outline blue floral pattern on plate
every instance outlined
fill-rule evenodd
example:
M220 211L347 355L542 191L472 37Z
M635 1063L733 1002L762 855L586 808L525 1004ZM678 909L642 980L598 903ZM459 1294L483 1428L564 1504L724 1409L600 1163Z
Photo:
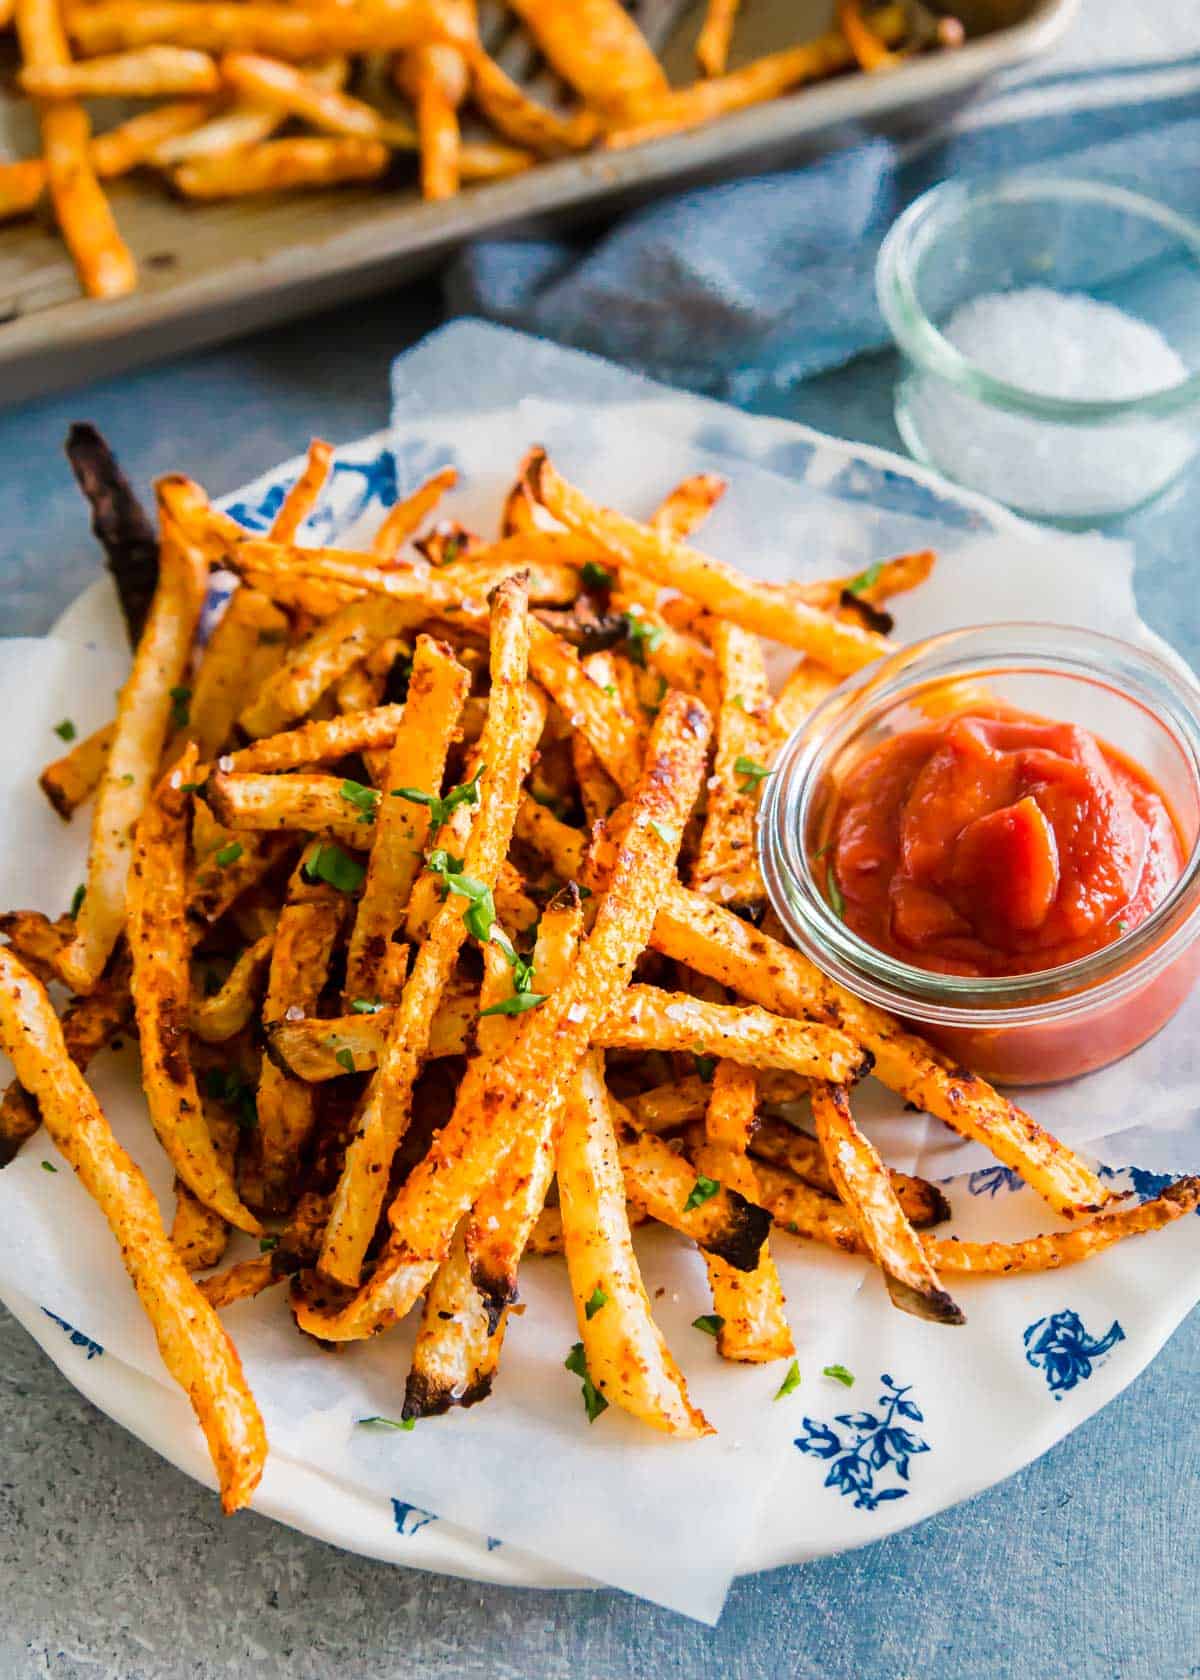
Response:
M1001 1189L1011 1192L1020 1191L1025 1185L1017 1171L997 1164L973 1171L969 1174L967 1186L970 1194L975 1196L987 1195L993 1198Z
M889 1473L908 1483L911 1457L931 1451L929 1443L897 1420L921 1424L924 1414L909 1397L912 1385L900 1386L886 1373L879 1378L884 1391L878 1398L879 1411L861 1411L836 1415L833 1421L840 1429L807 1416L802 1420L806 1434L793 1442L800 1451L831 1462L824 1485L853 1500L853 1508L874 1511L879 1504L907 1497L908 1487L878 1486L876 1481Z
M1125 1340L1125 1331L1116 1319L1103 1336L1096 1338L1088 1333L1078 1313L1069 1308L1039 1319L1024 1330L1025 1358L1029 1365L1044 1372L1048 1388L1055 1400L1061 1400L1067 1392L1092 1376L1097 1364L1118 1343Z
M44 1315L60 1327L69 1338L73 1346L85 1350L89 1361L93 1358L104 1354L104 1348L97 1342L48 1309L42 1308Z
M439 1521L436 1515L408 1502L393 1498L391 1502L393 1518L396 1532L405 1537L410 1537L429 1524Z

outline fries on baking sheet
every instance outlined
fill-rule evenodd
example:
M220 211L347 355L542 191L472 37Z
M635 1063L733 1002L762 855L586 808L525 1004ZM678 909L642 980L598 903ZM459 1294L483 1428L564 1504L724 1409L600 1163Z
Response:
M316 440L266 539L250 536L183 477L161 481L156 531L97 433L76 428L71 455L125 602L136 653L113 720L46 766L40 785L65 822L94 800L86 882L59 919L17 909L0 916L0 1038L17 1075L0 1102L0 1162L10 1161L43 1123L106 1214L172 1371L192 1395L230 1510L250 1499L266 1450L256 1410L215 1313L275 1288L277 1309L324 1343L361 1340L421 1313L401 1408L406 1423L484 1401L504 1375L503 1346L526 1255L562 1255L581 1340L569 1356L592 1421L611 1405L678 1439L711 1432L655 1319L631 1233L650 1221L700 1249L707 1271L717 1356L749 1364L792 1359L795 1348L779 1266L793 1240L814 1241L875 1266L897 1308L943 1325L964 1321L943 1280L1053 1269L1169 1223L1200 1203L1200 1180L1186 1178L1142 1206L1101 1212L1106 1190L1090 1166L984 1081L834 983L770 932L753 834L758 795L780 741L780 707L791 720L887 642L881 603L929 575L932 554L872 566L868 611L846 601L846 579L767 586L692 544L724 481L690 478L645 522L599 506L534 449L520 464L491 534L442 519L455 475L441 472L387 512L369 552L307 547L296 537L331 471L332 450ZM989 1149L1061 1214L1097 1216L1019 1243L961 1242L935 1232L951 1212L939 1187L886 1167L855 1111L854 1086L868 1074ZM177 1177L169 1236L139 1171L113 1141L84 1074L133 1016L152 1128ZM241 579L203 648L197 630L210 570ZM802 667L771 695L762 632L803 654ZM60 1020L43 986L68 985ZM586 77L556 36L563 72Z
M42 155L0 162L0 220L32 213L47 194L86 295L113 298L137 286L136 260L123 243L102 183L137 170L158 176L144 190L166 189L190 204L393 179L397 154L413 154L420 191L430 202L450 198L472 182L499 180L592 147L623 147L697 126L833 75L895 68L909 53L958 45L963 31L953 18L932 19L918 0L862 6L845 0L834 28L764 57L738 60L738 0L711 0L694 46L700 79L674 88L636 19L620 0L509 0L531 63L544 63L560 80L566 96L549 105L515 82L484 44L474 0L323 0L297 6L274 0L23 0L10 7L0 1L0 32L14 23L21 58L15 86L39 113ZM159 101L101 134L92 134L86 100L115 97Z

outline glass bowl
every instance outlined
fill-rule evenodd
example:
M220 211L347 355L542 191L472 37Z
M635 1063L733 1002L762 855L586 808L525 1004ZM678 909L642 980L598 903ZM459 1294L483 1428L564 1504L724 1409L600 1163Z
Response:
M878 255L876 282L880 307L906 364L896 395L896 423L911 454L953 479L1033 517L1077 527L1122 514L1158 495L1188 466L1200 445L1200 228L1161 204L1114 184L1024 174L985 184L942 183L913 203L895 222ZM995 295L1040 288L1040 298L1026 297L1020 320L997 314ZM1141 329L1098 317L1097 304L1114 306L1143 324ZM1064 304L1047 298L1046 290L1092 301ZM1008 382L1013 365L1023 370L1022 383Z
M1053 1084L1115 1061L1151 1037L1179 1009L1200 970L1200 685L1188 674L1138 647L1093 632L1049 624L1002 624L954 631L917 643L846 681L784 745L759 807L759 856L771 902L795 943L832 980L913 1025L967 1067L996 1083ZM1143 923L1104 948L1057 968L999 977L961 976L926 970L879 951L850 930L828 901L811 865L838 786L863 755L895 733L926 723L935 702L944 703L947 683L969 684L973 693L1036 715L1083 726L1144 769L1159 787L1174 815L1188 855L1176 886Z

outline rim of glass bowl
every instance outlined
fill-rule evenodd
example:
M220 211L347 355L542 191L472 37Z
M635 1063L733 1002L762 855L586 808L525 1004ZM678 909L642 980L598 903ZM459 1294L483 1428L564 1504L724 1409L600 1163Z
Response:
M827 975L858 996L898 1013L940 1025L989 1027L1027 1025L1090 1011L1138 990L1178 956L1200 929L1200 831L1173 890L1140 926L1097 952L1053 968L1012 976L978 977L941 974L896 960L853 933L827 902L811 872L804 838L824 764L851 744L867 722L934 682L1009 674L1050 674L1102 685L1150 713L1168 731L1188 770L1200 803L1200 683L1141 647L1096 632L1054 624L1011 622L949 631L910 645L846 680L784 744L760 802L757 851L771 903L799 948Z
M1036 393L991 375L956 349L927 316L919 301L916 276L920 260L933 240L972 206L1059 200L1102 204L1142 216L1177 235L1189 248L1200 275L1200 226L1157 201L1115 184L1039 174L1028 178L1014 177L975 186L949 180L929 189L898 217L881 246L876 265L876 289L881 311L898 346L916 363L982 401L1007 410L1059 423L1093 425L1122 418L1171 415L1200 402L1200 370L1171 386L1127 398L1086 400Z

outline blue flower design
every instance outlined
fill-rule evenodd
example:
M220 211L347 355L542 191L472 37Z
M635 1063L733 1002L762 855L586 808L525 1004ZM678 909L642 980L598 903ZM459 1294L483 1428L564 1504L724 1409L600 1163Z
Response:
M413 1504L394 1498L391 1500L395 1528L398 1534L405 1537L410 1537L427 1525L438 1520L435 1515Z
M94 1357L103 1355L105 1350L101 1345L48 1309L42 1308L44 1314L59 1326L68 1335L73 1346L85 1350L89 1361Z
M1011 1192L1018 1191L1024 1187L1024 1182L1014 1170L1000 1165L991 1165L973 1172L968 1177L968 1191L974 1196L986 1195L993 1197L1002 1189Z
M1066 1309L1050 1316L1038 1319L1025 1330L1023 1338L1028 1365L1044 1371L1048 1387L1055 1400L1061 1400L1064 1394L1092 1376L1097 1362L1126 1336L1119 1321L1114 1320L1107 1333L1098 1339L1089 1335L1076 1311Z
M253 532L262 532L269 528L286 495L286 485L281 481L275 481L268 488L258 503L250 503L240 500L229 505L225 510L229 517Z
M889 1374L881 1375L883 1391L878 1400L878 1412L865 1411L837 1415L833 1421L840 1429L806 1416L802 1421L806 1434L793 1442L801 1451L831 1462L824 1484L853 1499L853 1508L874 1511L880 1503L902 1499L910 1490L906 1487L876 1486L876 1479L889 1472L906 1483L909 1479L911 1457L930 1451L929 1443L897 1420L923 1423L923 1413L909 1397L911 1385L900 1387Z
M489 1553L500 1547L502 1543L500 1539L488 1536L486 1539L486 1548Z

